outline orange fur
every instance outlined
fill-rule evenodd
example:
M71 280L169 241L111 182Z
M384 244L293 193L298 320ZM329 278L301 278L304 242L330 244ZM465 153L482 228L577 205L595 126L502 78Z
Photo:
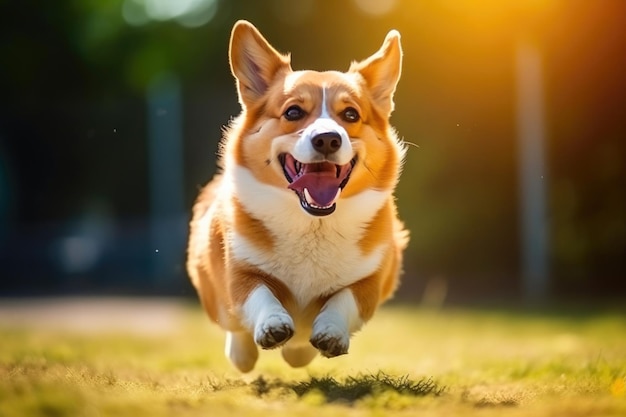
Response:
M347 72L292 71L289 56L279 54L250 23L239 21L233 29L230 45L231 68L236 80L242 112L225 133L220 150L220 173L202 190L194 206L190 229L187 268L192 282L209 317L228 331L250 334L244 338L233 337L230 358L242 371L249 371L256 360L256 350L250 351L250 336L275 346L292 342L285 357L292 366L301 366L310 360L310 346L302 345L302 332L320 333L324 319L344 323L339 312L352 310L345 297L332 301L343 289L349 289L359 317L346 317L346 332L351 333L372 317L377 307L392 295L397 286L408 235L398 218L393 192L401 171L404 149L388 121L393 108L393 94L400 75L401 51L398 32L390 32L380 50L366 60L353 63ZM287 188L293 179L288 177L284 155L316 154L304 147L312 145L303 138L312 127L325 124L345 135L337 155L326 156L326 164L336 164L338 172L352 157L349 175L331 209L327 207L311 211L309 198ZM266 287L280 304L273 307L283 319L281 326L268 333L258 317L247 317L248 311L265 311L263 306L250 299L253 292L260 287ZM342 335L324 334L311 335L311 343L325 356L334 356L348 351ZM288 314L295 324L294 343L281 331L292 326L283 314ZM295 106L302 111L301 118L286 118L287 111ZM345 109L353 109L360 117L346 120Z

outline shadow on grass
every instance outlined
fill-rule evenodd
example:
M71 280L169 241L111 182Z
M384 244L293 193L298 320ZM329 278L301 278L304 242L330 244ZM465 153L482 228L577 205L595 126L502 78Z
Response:
M376 374L359 375L355 377L348 377L344 380L338 380L330 376L325 376L320 378L312 377L309 381L297 382L286 382L279 379L268 381L261 376L252 382L251 386L257 396L263 396L276 390L283 391L293 391L299 398L311 393L321 394L325 402L334 403L353 404L357 401L369 396L373 397L385 393L392 392L409 397L439 396L445 391L445 387L441 387L430 378L426 378L416 381L412 380L407 375L398 377L388 375L381 371Z

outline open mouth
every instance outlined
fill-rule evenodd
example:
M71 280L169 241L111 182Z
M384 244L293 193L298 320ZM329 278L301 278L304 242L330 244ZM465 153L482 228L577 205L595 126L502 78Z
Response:
M351 161L344 165L337 165L327 161L314 163L302 163L296 160L291 154L286 153L279 156L284 174L289 183L288 188L294 190L297 195L304 210L315 216L325 216L333 213L336 207L336 202L340 195L342 190L349 181L351 171L356 163L356 155Z

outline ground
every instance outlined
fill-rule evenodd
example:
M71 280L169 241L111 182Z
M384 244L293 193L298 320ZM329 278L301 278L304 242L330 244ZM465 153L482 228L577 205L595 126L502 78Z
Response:
M492 308L445 308L437 310L397 305L385 306L362 331L353 338L349 354L335 359L316 358L306 369L289 369L277 351L262 352L256 370L244 376L235 371L223 355L224 334L204 316L196 302L174 299L149 299L74 298L61 299L0 300L0 416L234 416L296 415L301 416L407 416L417 414L467 416L626 416L626 312L623 306L594 308L536 309Z

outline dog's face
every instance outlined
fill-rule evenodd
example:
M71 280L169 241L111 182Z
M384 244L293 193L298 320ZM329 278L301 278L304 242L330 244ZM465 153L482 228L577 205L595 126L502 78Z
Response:
M364 61L352 64L347 72L292 71L289 58L276 52L252 25L246 22L239 22L233 29L230 46L231 69L237 80L240 101L243 108L241 119L241 133L234 144L236 163L247 168L262 183L289 190L307 213L316 216L325 216L334 212L340 199L356 195L366 190L392 190L399 174L403 150L388 122L393 106L393 94L400 75L401 53L399 34L394 31L390 32L380 50Z

